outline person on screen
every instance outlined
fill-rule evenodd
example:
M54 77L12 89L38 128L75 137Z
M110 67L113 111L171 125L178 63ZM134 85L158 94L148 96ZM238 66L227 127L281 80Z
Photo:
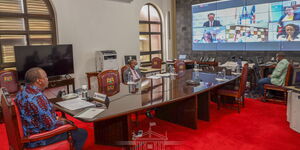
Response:
M42 69L38 67L30 68L25 74L25 79L27 83L23 89L18 92L16 97L15 102L20 111L20 116L21 116L24 133L25 136L29 136L33 134L36 134L56 129L58 127L63 125L67 121L57 117L53 106L48 100L44 94L43 95L43 91L48 85L48 78L46 72ZM87 131L83 129L79 128L71 131L75 149L77 150L81 150L86 140L87 136ZM52 144L67 139L68 137L67 132L59 135L43 140L32 142L25 145L26 147L31 148Z
M257 91L259 95L257 96L261 97L264 93L264 84L273 84L279 86L283 86L285 82L285 78L286 76L289 63L285 58L285 54L282 52L280 52L276 54L276 59L278 62L272 74L265 78L260 79L258 82L256 91Z
M200 43L213 43L213 38L212 34L208 31L206 31L203 35L202 39L198 42Z
M278 40L283 41L300 41L299 32L299 26L293 24L289 24L285 26L281 35L279 37L278 35Z
M128 65L129 67L124 71L123 78L125 83L129 82L128 81L129 75L129 73L130 71L134 82L139 81L142 76L142 75L139 68L138 68L137 64L138 64L136 60L132 59L133 60L129 60Z
M203 25L203 27L213 27L222 26L219 20L215 20L214 17L215 19L215 14L213 13L209 13L208 16L208 21L206 21Z
M284 8L285 12L284 10L284 15L281 16L278 22L279 22L280 25L283 26L283 22L289 21L300 20L300 14L296 13L293 7L289 6Z

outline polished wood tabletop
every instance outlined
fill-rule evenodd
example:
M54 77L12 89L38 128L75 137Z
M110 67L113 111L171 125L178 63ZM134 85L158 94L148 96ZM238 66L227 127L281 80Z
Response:
M225 76L226 80L222 81L216 80L217 73L212 73L217 71L208 69L200 72L194 71L192 69L181 72L174 76L164 77L157 79L142 78L140 82L137 83L135 92L130 92L128 87L133 85L126 85L121 83L118 90L119 92L114 95L109 96L110 102L107 108L104 104L101 108L105 108L105 111L101 113L92 119L87 119L77 118L80 120L87 122L92 122L105 120L116 117L128 114L142 110L151 108L158 107L179 101L183 99L191 97L201 93L205 92L234 80L240 76L228 75ZM55 104L57 101L61 101L63 99L53 99L49 101L54 102L55 107L73 116L84 110L85 109L81 109L73 111L65 109L60 106ZM188 80L197 80L199 83L199 85L189 85L185 82Z

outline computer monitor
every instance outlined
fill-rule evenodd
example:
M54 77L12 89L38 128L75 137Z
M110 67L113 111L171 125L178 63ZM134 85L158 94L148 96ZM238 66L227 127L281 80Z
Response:
M300 84L300 67L296 68L294 68L293 76L292 85L296 85L299 86Z
M187 55L179 55L179 60L185 60Z

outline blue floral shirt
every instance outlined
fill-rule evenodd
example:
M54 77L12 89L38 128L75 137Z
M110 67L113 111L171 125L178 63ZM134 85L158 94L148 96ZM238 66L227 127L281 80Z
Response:
M53 105L50 103L42 92L38 87L31 85L26 85L22 90L18 92L15 102L19 109L23 127L24 135L25 136L30 136L30 135L52 130L63 124L62 121L57 120L55 112L53 108ZM36 147L46 145L46 142L43 140L40 141L32 142L24 146L28 147Z

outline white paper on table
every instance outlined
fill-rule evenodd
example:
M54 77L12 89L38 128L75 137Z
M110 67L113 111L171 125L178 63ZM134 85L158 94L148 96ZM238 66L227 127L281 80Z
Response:
M160 79L162 77L154 75L152 76L147 77L145 78L152 79Z
M166 77L170 76L170 73L164 73L162 74L156 74L156 76L162 77Z
M75 110L83 108L95 106L95 104L79 99L81 98L77 98L75 99L67 100L55 103L67 109L71 110Z
M79 118L83 118L92 119L93 118L105 110L106 109L94 108L89 108L81 112L74 116L75 117Z

